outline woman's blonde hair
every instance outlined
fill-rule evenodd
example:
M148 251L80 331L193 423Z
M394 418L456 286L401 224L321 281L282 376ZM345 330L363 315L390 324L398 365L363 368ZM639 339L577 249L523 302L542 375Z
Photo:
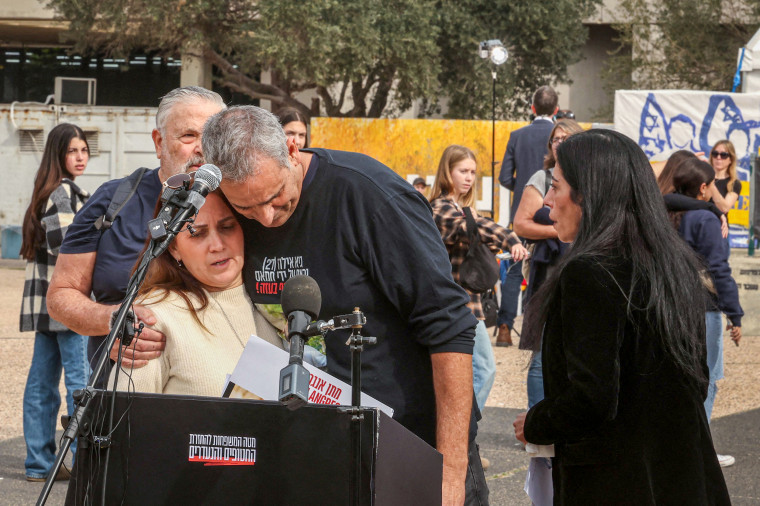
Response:
M726 147L726 149L730 156L731 162L728 168L728 183L727 187L729 192L733 191L734 182L738 179L736 167L737 163L736 151L732 142L726 139L722 139L715 143L711 150L710 157L710 163L712 166L713 157L712 152L722 145Z
M451 170L454 165L463 160L468 159L477 160L472 150L464 146L456 145L450 145L444 151L440 160L434 183L432 187L430 199L431 201L443 195L453 194L454 187L451 175ZM463 207L472 207L475 202L475 193L476 181L472 186L468 192L459 198L458 203Z

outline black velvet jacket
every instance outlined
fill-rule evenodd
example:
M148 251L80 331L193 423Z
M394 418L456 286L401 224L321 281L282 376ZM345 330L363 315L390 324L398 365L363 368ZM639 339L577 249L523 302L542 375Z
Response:
M590 260L576 260L565 267L560 278L559 295L552 306L543 337L542 352L545 399L531 409L526 417L525 436L528 442L556 445L553 471L555 504L608 504L623 505L674 504L730 504L727 489L715 454L703 405L706 392L665 357L658 338L647 323L644 313L629 319L626 298L630 285L630 266L620 261L614 269L606 269Z

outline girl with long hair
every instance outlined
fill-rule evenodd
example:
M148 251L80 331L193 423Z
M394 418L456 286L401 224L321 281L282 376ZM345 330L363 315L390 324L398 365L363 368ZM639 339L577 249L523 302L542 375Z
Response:
M687 160L698 157L695 154L687 150L678 150L670 155L657 179L658 186L662 195L668 194L674 192L673 181L673 175L678 167Z
M728 246L721 235L720 222L712 212L705 210L691 210L689 211L668 211L672 222L679 234L703 260L711 279L714 289L710 296L705 316L706 324L706 343L707 363L709 370L709 382L708 393L704 405L708 422L711 420L712 409L717 392L717 381L723 378L723 333L722 312L728 317L731 338L737 345L742 337L741 324L743 310L740 304L737 286L731 274L731 269L728 262ZM680 165L673 175L674 188L677 193L700 201L709 199L714 185L715 173L710 164L695 158ZM718 460L722 467L730 466L736 461L732 456L718 454Z
M294 139L297 147L303 149L308 147L308 136L307 132L309 121L307 117L298 110L291 108L285 108L277 112L277 117L288 139Z
M736 169L737 165L736 151L731 141L723 139L717 142L713 147L710 153L710 163L715 172L715 184L711 190L710 195L712 200L722 212L727 213L735 204L741 192L741 184L738 178Z
M574 134L558 147L552 187L545 199L560 240L573 243L537 294L542 304L537 316L544 329L542 347L545 398L514 421L515 435L521 442L555 446L555 457L552 468L555 504L731 504L714 449L703 405L707 390L704 337L705 327L701 265L696 255L671 226L650 165L643 151L632 140L614 131L600 129Z
M56 448L55 435L57 415L61 401L58 389L62 368L65 376L67 412L73 414L73 392L86 386L90 371L86 355L87 337L71 331L48 315L46 305L47 288L55 266L60 246L74 215L90 196L74 183L75 178L83 174L89 159L89 147L84 133L78 126L64 123L52 129L47 138L41 162L35 177L32 198L23 220L21 255L27 261L20 319L20 331L35 331L34 350L23 398L23 421L27 455L25 462L26 480L31 481L44 481L54 463ZM68 471L62 466L56 479L67 479ZM72 444L73 457L76 444Z
M488 246L495 254L499 249L508 250L516 261L522 260L527 253L516 234L497 224L491 219L479 216L474 207L477 166L474 153L467 147L452 144L445 149L440 160L436 176L431 193L431 204L435 221L449 254L452 265L452 274L455 281L459 282L459 268L469 249L469 240L464 209L469 208L476 222L480 241ZM473 384L479 409L483 408L495 378L495 362L489 336L486 330L481 302L481 294L472 293L468 291L471 303L468 305L479 322L476 328L475 345L473 352Z

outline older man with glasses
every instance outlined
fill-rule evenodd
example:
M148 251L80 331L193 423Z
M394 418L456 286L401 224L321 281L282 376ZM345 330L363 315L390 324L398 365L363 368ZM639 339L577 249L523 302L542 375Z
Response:
M124 179L108 181L97 190L75 218L64 240L47 297L49 314L69 328L81 334L90 336L88 355L92 364L97 363L97 357L109 331L111 315L124 296L131 271L148 235L147 224L152 217L162 186L161 182L173 175L197 168L204 163L201 147L201 136L204 124L208 118L226 107L221 97L216 93L203 88L192 86L174 89L163 97L159 105L152 137L160 164L158 168L145 172L137 184L134 194L125 203L112 223L100 227L95 224L101 222ZM145 365L149 359L157 357L165 347L165 337L146 327L135 346L124 349L125 365ZM148 324L154 323L153 315L147 309L135 306L136 317Z

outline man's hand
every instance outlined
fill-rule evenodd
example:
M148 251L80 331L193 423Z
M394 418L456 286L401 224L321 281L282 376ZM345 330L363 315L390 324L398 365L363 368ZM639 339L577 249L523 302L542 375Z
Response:
M472 355L458 353L437 353L431 355L437 415L437 448L444 456L443 469L442 496L444 505L460 506L465 502L465 483L468 461L469 426L473 397L472 376Z
M148 361L159 357L165 348L166 340L165 335L148 327L156 323L156 319L152 312L146 307L139 305L134 305L133 308L136 318L135 327L139 327L139 322L143 322L145 326L139 336L127 347L122 347L122 367L127 369L132 368L141 368L148 364ZM114 344L110 351L110 357L113 361L117 361L121 342L117 340Z
M524 434L524 426L527 412L523 412L518 414L513 424L515 435L516 438L525 445L527 444Z
M739 346L739 342L742 338L742 334L741 327L735 326L729 323L725 329L730 331L731 340L736 344L734 345Z

